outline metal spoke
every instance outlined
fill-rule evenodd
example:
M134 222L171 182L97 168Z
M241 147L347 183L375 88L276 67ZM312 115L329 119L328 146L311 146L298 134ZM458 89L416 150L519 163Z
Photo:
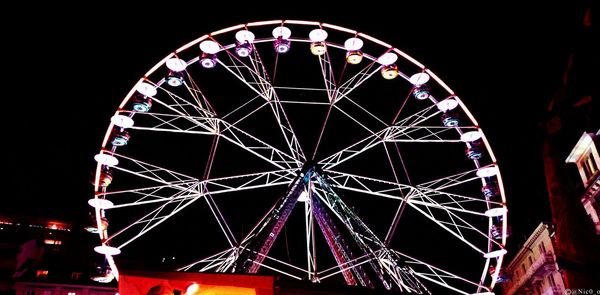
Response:
M483 232L466 221L457 214L463 214L479 216L485 216L486 205L489 202L484 199L459 195L431 189L400 184L383 180L364 177L354 175L335 171L326 171L333 186L339 189L357 192L383 198L395 199L406 202L411 207L457 238L479 253L484 254L486 250L484 247L478 247L464 237L461 227L477 234L486 241L500 246L500 244ZM451 203L441 204L431 197L440 196L453 201ZM472 204L479 204L480 211L463 208L465 202ZM438 210L444 214L435 214L431 209Z
M277 167L284 169L293 167L297 168L302 166L302 162L259 139L244 131L226 122L222 121L221 123L225 126L220 131L220 136L232 143L242 148Z
M396 250L391 250L405 259L405 263L411 266L416 276L444 287L460 294L471 294L474 292L466 292L455 287L449 282L456 281L469 285L474 289L476 288L477 292L479 292L483 289L488 292L492 291L487 287L481 284L476 283L465 278L447 271L443 269L422 261L413 257Z
M457 212L480 216L485 216L484 212L466 209L465 204L473 205L472 207L486 208L485 205L491 202L482 197L475 197L446 192L441 190L425 187L408 185L385 180L362 176L331 170L325 170L332 185L341 189L358 192L378 197L398 200L420 205ZM437 201L433 202L435 197ZM439 202L440 199L445 202Z
M450 131L460 131L460 129L455 127L442 127L438 126L428 127L419 125L438 115L439 111L436 107L430 106L412 114L399 121L394 125L386 127L374 133L370 131L369 135L353 144L319 161L320 165L327 169L333 168L346 161L367 151L383 142L455 142L460 140L455 139L459 133ZM447 136L448 140L444 140Z
M135 114L136 120L137 124L130 129L163 132L172 132L192 134L198 134L213 135L218 132L218 124L219 120L215 118L197 117L186 115L154 113L139 113L128 111L122 111L123 114ZM143 125L139 123L143 121Z
M232 74L269 103L269 104L291 154L299 161L303 161L306 159L296 136L289 121L269 76L257 50L254 47L248 63L244 63L234 54L227 50L230 64L226 64L220 60L218 62Z

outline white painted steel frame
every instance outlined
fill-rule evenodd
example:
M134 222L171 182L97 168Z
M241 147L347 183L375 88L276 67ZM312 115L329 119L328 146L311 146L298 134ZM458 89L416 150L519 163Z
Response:
M399 204L408 206L481 255L505 246L507 233L506 215L502 215L502 237L500 241L493 240L489 231L492 222L490 217L487 228L479 228L463 219L462 215L485 216L485 208L504 206L506 202L500 172L496 177L499 184L501 202L492 202L482 197L452 193L447 189L473 182L485 182L474 174L479 167L495 164L496 160L488 142L474 117L459 98L439 77L402 51L380 40L353 30L325 23L290 20L276 20L237 25L205 35L183 46L167 56L148 71L139 81L154 85L160 94L153 98L154 104L160 105L164 111L141 113L127 110L127 105L136 92L135 87L124 98L115 114L126 115L137 120L132 130L143 132L168 132L199 136L221 138L269 164L274 170L211 179L212 156L203 179L196 178L119 153L109 142L115 124L109 123L100 152L115 156L120 161L114 170L155 183L151 185L113 191L100 185L103 166L97 164L95 178L95 198L109 199L115 203L111 208L95 210L98 226L107 211L136 206L149 208L146 214L117 230L99 232L101 243L121 249L177 214L200 198L205 200L230 248L180 268L179 270L226 271L243 248L244 240L232 233L230 226L214 200L220 195L275 186L289 186L307 160L318 160L318 164L329 177L330 185L337 189L355 192L366 197L398 199ZM252 54L246 59L237 56L234 52L235 45L225 36L239 30L279 25L319 27L347 37L359 37L388 52L393 52L415 67L411 73L400 68L399 79L408 80L412 72L425 72L446 92L443 97L452 97L458 101L460 110L469 118L468 124L455 127L427 125L431 119L441 115L435 104L438 100L432 95L430 105L386 123L352 97L353 91L370 79L377 78L380 66L376 61L378 56L365 51L363 64L356 74L342 80L337 77L328 49L343 50L343 45L326 41L327 52L317 58L323 81L321 87L306 87L295 85L277 85L274 80L277 67L277 58L273 72L267 71L257 45L252 44ZM342 164L382 145L393 168L387 144L408 143L461 143L460 134L474 130L480 131L485 149L492 163L474 161L474 169L430 180L421 184L401 183L400 178L404 170L394 170L394 181L380 179L352 174L337 170ZM218 114L192 75L186 70L183 87L185 96L174 92L167 86L163 77L155 78L168 58L184 56L201 42L209 39L215 41L222 47L217 63L256 95L228 113ZM331 111L339 112L367 131L367 136L351 145L321 159L308 159L285 111L287 104L329 105ZM485 259L480 279L464 278L446 271L442 268L404 254L396 249L390 250L405 258L415 275L427 281L461 294L492 291L504 257ZM296 279L306 277L316 282L338 275L349 266L339 265L318 270L314 225L310 201L304 203L306 263L302 266L293 265L274 257L267 256L261 266ZM287 146L287 150L281 150L237 125L253 115L260 109L268 106ZM278 89L301 91L324 91L329 99L323 102L286 100L278 95ZM376 129L362 124L362 119L346 110L341 101L357 106L364 115L379 122ZM485 247L478 246L464 236L465 231L474 232L485 240ZM353 267L367 263L376 258L377 252L358 257L352 263ZM387 245L402 214L402 210L398 210L385 238ZM116 245L111 245L114 239L129 232L133 233L130 238ZM271 36L256 36L255 44L275 41ZM107 256L109 264L118 279L118 269L112 256ZM469 290L459 289L453 285L454 280L472 286ZM292 36L292 42L309 43L308 37ZM187 58L188 67L198 61L198 56ZM491 265L497 266L495 272L488 276L487 268ZM308 194L317 193L316 189L308 182ZM251 107L250 103L263 99L259 107ZM321 136L327 124L327 119L322 127ZM318 143L312 156L317 153Z

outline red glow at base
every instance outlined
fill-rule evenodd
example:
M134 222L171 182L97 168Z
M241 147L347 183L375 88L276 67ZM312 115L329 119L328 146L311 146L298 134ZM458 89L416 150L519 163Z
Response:
M122 271L119 280L119 294L136 295L150 295L149 290L157 286L160 286L172 292L168 294L174 294L174 291L179 291L181 295L186 295L186 290L191 284L195 283L199 285L199 289L192 295L207 295L211 294L230 295L274 295L274 277L269 276L247 275L221 274L190 273L180 272L153 272L131 271Z

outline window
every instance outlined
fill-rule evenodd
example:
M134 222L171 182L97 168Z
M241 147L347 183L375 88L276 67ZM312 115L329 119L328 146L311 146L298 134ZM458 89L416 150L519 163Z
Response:
M543 242L539 244L539 248L540 254L544 254L546 253L546 249L544 244Z
M526 273L526 267L524 262L522 265L521 263L521 267L524 274Z
M47 245L54 245L58 246L62 245L62 241L60 240L49 239L45 239L44 242Z
M48 274L48 270L39 269L41 270L37 270L36 274L36 278L44 279L47 278Z
M548 278L549 282L552 287L556 287L556 283L554 279L554 274L552 274L548 276Z
M533 260L531 256L528 256L529 265L531 265L529 266L533 265Z
M71 279L73 280L77 280L81 279L82 275L82 273L80 272L72 272L71 275Z
M35 295L35 291L33 290L26 290L25 295Z
M77 292L68 292L67 295L77 295Z
M590 151L582 160L581 164L584 170L586 176L588 180L597 172L598 172L598 168L593 155Z

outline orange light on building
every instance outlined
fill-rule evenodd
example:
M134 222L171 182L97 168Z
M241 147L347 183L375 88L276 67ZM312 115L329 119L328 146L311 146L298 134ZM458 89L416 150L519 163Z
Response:
M269 276L226 274L188 273L180 272L158 272L128 271L121 274L119 280L119 294L143 295L150 294L149 291L160 290L166 290L176 294L189 295L274 295L274 277Z
M47 277L49 272L47 271L49 270L37 270L36 274L36 278L45 278Z
M53 221L49 221L45 226L45 228L52 230L66 231L70 231L70 225L69 225L65 223Z
M61 240L45 239L44 242L44 244L49 245L62 245L62 241Z

